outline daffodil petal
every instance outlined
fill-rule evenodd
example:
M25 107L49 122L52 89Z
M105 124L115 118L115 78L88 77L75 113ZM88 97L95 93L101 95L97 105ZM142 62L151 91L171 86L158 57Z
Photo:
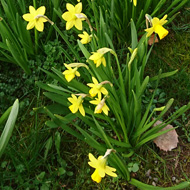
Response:
M66 21L68 21L72 20L72 14L71 13L67 11L68 12L66 12L62 14L62 18Z
M92 77L92 80L94 84L98 84L98 82L96 78L94 77Z
M156 17L154 17L151 21L153 26L159 23L159 19Z
M104 178L102 177L105 177L105 170L101 169L98 169L98 175L99 173L100 177Z
M73 98L69 97L68 100L69 102L74 103L74 102Z
M82 103L79 107L79 110L82 115L85 116L85 111L82 105Z
M94 162L88 162L89 165L94 168L97 168L97 164Z
M25 14L23 15L23 19L27 21L31 21L35 19L34 18L30 13Z
M72 4L68 3L66 5L67 10L72 13L75 13L75 8Z
M33 6L29 6L29 11L32 15L36 15L36 11L34 7Z
M88 83L87 86L92 87L94 87L94 84L92 83Z
M82 20L80 19L76 19L75 22L75 26L78 30L82 30Z
M74 113L73 109L74 111L74 106L72 105L70 106L69 107L70 111L73 113Z
M101 87L101 93L105 95L109 94L108 93L108 91L103 87Z
M108 115L109 107L108 109L107 105L104 104L103 108L102 106L102 111L107 115Z
M117 171L115 170L117 169L107 166L106 165L105 172L106 174L112 176L113 177L117 177L117 174L113 172Z
M75 74L76 74L76 76L80 77L80 74L77 70Z
M45 14L45 10L46 10L45 6L43 6L39 7L36 11L36 14L39 15L44 15Z
M75 75L73 74L66 74L65 77L65 78L69 83L73 78L74 80Z
M78 3L75 7L75 13L77 14L81 13L82 9L82 3Z
M144 30L148 33L147 34L146 37L147 37L151 36L154 31L154 28L152 27Z
M104 66L105 68L106 66L106 61L104 57L103 56L101 61Z
M97 159L92 155L94 154L89 153L88 157L89 155L89 160L94 163L97 163Z
M74 26L75 22L74 20L69 20L71 21L67 21L66 26L66 30L68 30L72 28Z
M96 67L99 67L101 64L101 59L98 59L96 65Z
M42 21L38 20L37 22L36 20L35 26L38 31L42 32L44 29L44 23Z
M31 21L27 24L27 28L25 29L29 30L33 28L34 28L35 24L35 20L32 21Z
M99 104L99 101L95 100L91 100L93 101L90 101L90 103L95 105Z

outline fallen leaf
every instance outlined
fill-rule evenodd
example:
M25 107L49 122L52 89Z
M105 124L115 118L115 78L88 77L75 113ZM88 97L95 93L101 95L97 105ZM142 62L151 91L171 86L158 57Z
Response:
M172 129L172 128L174 129L154 139L154 143L162 150L166 151L170 151L175 148L177 147L177 143L179 142L178 139L178 135L176 131L172 125L167 125L167 126L160 130L159 132L164 131L168 129ZM153 125L155 127L160 124L164 122L158 121Z
M148 41L148 44L151 46L153 43L157 43L159 42L158 38L156 36L156 39L155 36L154 32L150 37ZM155 37L155 42L154 41L154 40Z

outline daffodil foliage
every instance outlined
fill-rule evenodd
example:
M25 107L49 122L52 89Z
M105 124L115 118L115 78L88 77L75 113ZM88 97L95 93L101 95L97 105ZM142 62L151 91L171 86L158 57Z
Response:
M62 15L63 19L66 20L66 29L70 29L74 26L81 30L83 20L78 21L78 19L85 19L92 34L90 43L84 43L78 40L78 45L84 56L73 63L66 63L63 72L52 67L52 72L43 71L53 79L53 84L45 84L41 82L37 82L38 86L45 90L44 95L53 101L53 105L48 106L43 109L49 116L52 120L45 122L48 126L53 127L57 126L62 128L67 132L79 139L84 141L94 148L102 155L104 154L107 149L114 150L114 153L109 155L109 160L107 153L97 159L91 154L89 154L89 165L95 169L91 177L95 182L100 183L105 174L115 177L119 174L130 183L142 189L148 189L153 187L148 186L134 179L131 179L127 166L127 157L129 157L142 146L146 143L171 130L159 131L190 108L190 104L184 106L167 118L163 116L169 109L175 99L170 99L165 105L151 110L157 86L160 79L173 75L178 71L163 73L159 71L158 76L151 78L148 76L144 76L144 71L152 48L148 49L148 38L146 32L138 42L136 27L132 19L131 24L131 47L123 53L126 60L120 59L109 36L109 32L105 26L103 17L101 17L100 29L94 30L88 18L81 13L83 6L79 3L74 6L67 4L67 12ZM142 98L150 80L156 81L156 88L153 90L152 97L147 107L143 103ZM166 18L164 16L163 20L153 19L152 22L153 31L159 35ZM162 123L153 128L152 127L159 119L163 119ZM83 32L84 36L78 36L86 39L87 34ZM134 1L134 6L138 6L138 2ZM70 49L75 53L73 47L69 46ZM158 116L152 120L153 114ZM100 33L105 36L99 38ZM39 112L43 108L38 108ZM160 36L163 38L165 34Z

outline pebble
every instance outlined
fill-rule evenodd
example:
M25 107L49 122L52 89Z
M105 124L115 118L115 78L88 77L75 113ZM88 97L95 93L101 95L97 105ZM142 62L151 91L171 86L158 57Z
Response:
M172 177L172 181L176 181L176 177Z
M151 172L151 169L150 169L144 174L148 177L149 177Z
M152 179L156 182L158 182L158 178L154 178Z
M156 186L156 184L153 180L152 185L155 186Z

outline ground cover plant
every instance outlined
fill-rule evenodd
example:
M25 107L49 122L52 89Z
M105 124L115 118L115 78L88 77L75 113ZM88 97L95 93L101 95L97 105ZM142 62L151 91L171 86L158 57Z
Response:
M133 160L140 147L149 141L167 131L161 132L157 132L171 122L177 122L177 118L187 110L189 109L189 105L178 108L170 113L170 115L164 116L173 102L173 98L169 99L165 106L162 105L158 106L161 100L155 104L155 99L159 81L163 81L167 77L172 76L177 71L171 71L164 73L160 70L154 77L143 76L153 45L149 51L148 46L148 37L146 33L142 36L139 42L135 23L132 19L130 22L131 34L130 40L131 44L128 51L127 46L122 50L116 49L108 23L100 9L100 14L96 14L95 21L88 19L88 11L84 13L80 7L81 3L73 2L76 6L74 11L72 4L66 4L67 9L65 13L55 10L55 13L62 19L66 20L66 29L70 31L63 32L44 15L44 9L43 5L38 11L42 13L31 18L36 6L34 2L34 7L30 7L29 13L25 12L23 18L29 22L27 29L35 28L40 31L44 30L43 25L44 21L48 21L52 26L52 34L55 30L62 37L62 41L67 49L62 50L65 64L52 69L53 72L45 70L51 68L51 56L49 56L50 60L50 65L43 69L39 70L41 76L46 77L43 72L47 74L48 78L35 83L40 87L36 94L37 98L36 107L30 114L35 120L33 127L34 131L30 129L24 131L27 137L27 132L36 138L31 144L25 143L23 138L22 142L26 150L32 148L29 158L31 163L38 169L38 174L29 175L27 181L21 180L26 170L28 173L33 167L27 163L27 155L18 157L17 153L11 154L10 150L8 155L15 161L14 166L19 177L16 181L12 178L12 185L19 189L26 188L43 188L47 189L56 188L65 188L61 181L66 179L70 181L72 176L74 175L70 168L73 163L69 165L70 159L64 159L65 155L60 153L60 149L61 141L68 141L61 135L69 133L74 136L90 145L93 149L88 147L91 151L85 152L86 163L95 168L92 179L100 184L99 189L110 189L110 187L100 180L107 174L117 178L112 180L112 184L125 180L141 189L158 189L158 187L147 185L135 179L131 172L139 171L139 164ZM150 36L152 32L157 33L162 40L169 32L161 26L166 23L166 16L160 19L146 15L147 19L150 23L148 31ZM150 84L150 80L154 87L153 93L148 103L144 104L144 92ZM54 101L52 106L49 101L43 102L38 102L41 98L40 94L40 88L45 90L44 95ZM51 119L46 122L47 130L42 131L42 124L38 119L47 120L46 116L37 113L46 113ZM186 181L169 189L183 189L189 185L187 177ZM102 157L95 158L91 153L89 155L90 163L87 159L87 154L94 151L96 149ZM155 122L161 118L166 121L155 128L150 128ZM81 30L82 23L87 31L79 32L76 30L72 32L72 25ZM11 171L9 165L5 160L1 167ZM36 155L44 150L43 161ZM71 189L78 189L81 183L74 185L70 185ZM1 184L2 188L11 188L6 182ZM52 170L51 165L57 160L58 165ZM97 188L88 181L88 188ZM84 172L84 178L91 173L88 167L88 172ZM31 147L38 142L43 145ZM130 4L135 7L136 3L135 1ZM40 132L44 138L38 138ZM13 154L17 155L17 159L13 159ZM75 38L82 38L78 43ZM72 41L68 39L70 33ZM105 165L107 160L110 166ZM123 184L115 186L120 188ZM151 120L152 116L157 119ZM79 33L78 37L74 32ZM34 51L39 52L38 50L34 48ZM37 58L42 59L43 55ZM61 28L65 28L64 23ZM72 138L72 142L77 140ZM39 107L41 104L46 106ZM55 181L57 177L59 182ZM47 83L43 82L48 79Z

